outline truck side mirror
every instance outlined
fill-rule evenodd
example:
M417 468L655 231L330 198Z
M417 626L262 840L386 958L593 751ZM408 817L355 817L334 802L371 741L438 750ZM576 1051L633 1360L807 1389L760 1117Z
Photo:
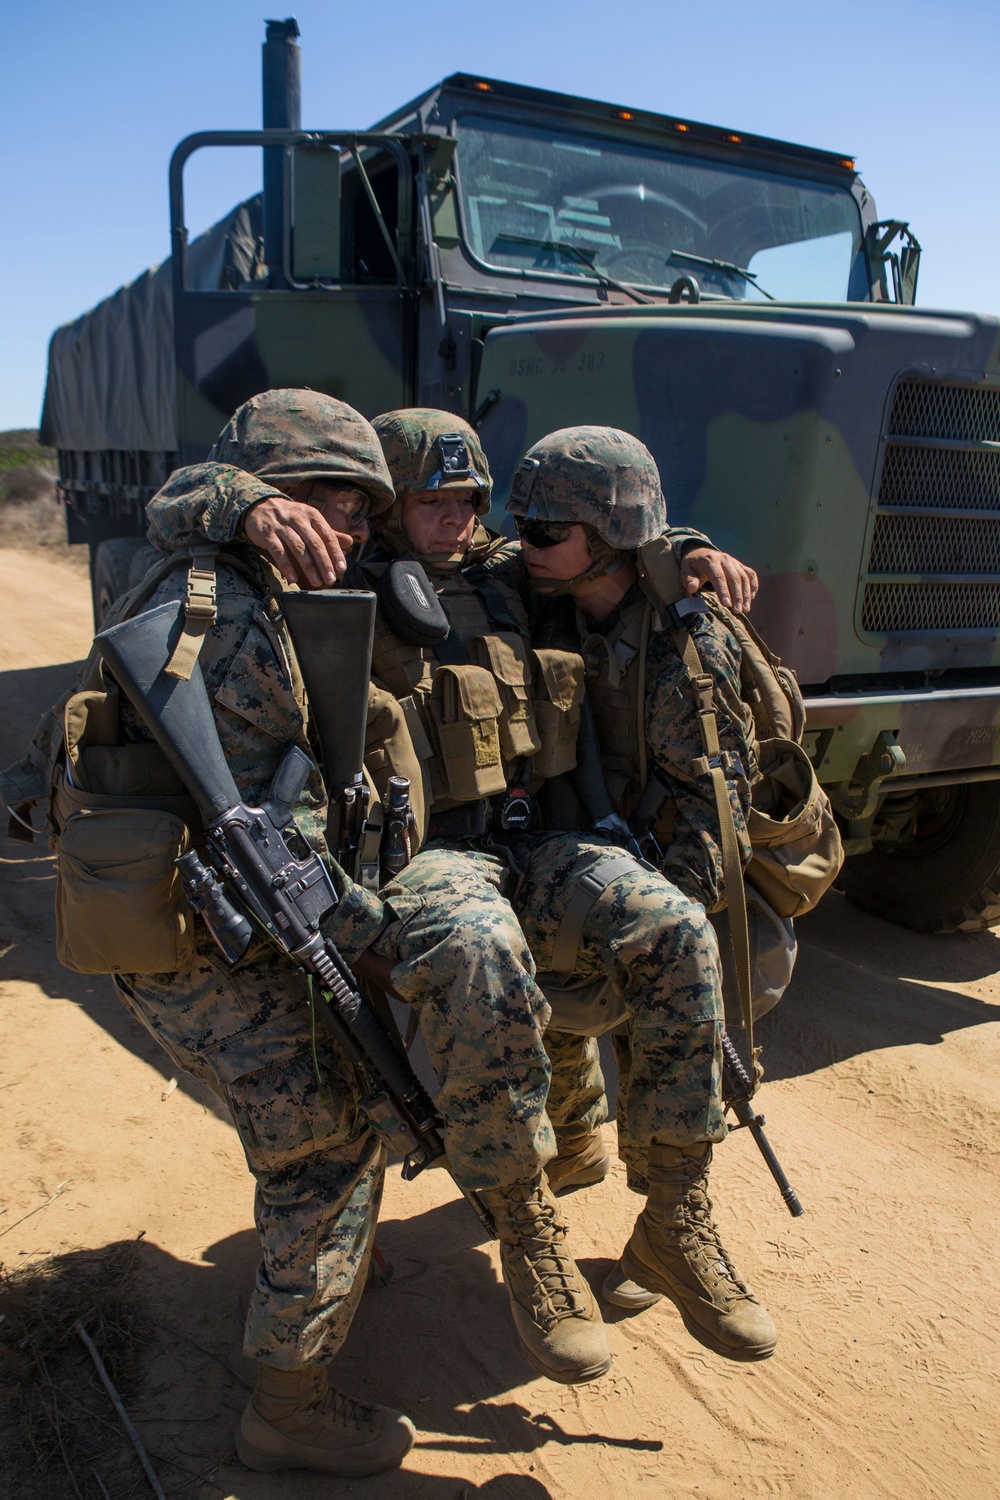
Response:
M870 225L868 231L869 256L875 278L876 301L892 300L898 304L913 305L915 301L921 246L905 221L887 220ZM898 251L891 248L898 236L901 243ZM892 298L888 295L891 275Z
M290 263L291 279L296 282L339 282L341 278L341 232L340 223L341 153L339 147L310 145L296 147L291 153L288 234L291 252Z
M910 306L915 304L921 249L919 244L912 236L910 242L901 248L899 257L902 301Z

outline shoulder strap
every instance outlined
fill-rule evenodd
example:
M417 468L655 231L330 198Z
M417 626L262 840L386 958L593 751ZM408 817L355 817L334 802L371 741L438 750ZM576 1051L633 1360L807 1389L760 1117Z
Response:
M206 634L217 619L216 547L196 545L191 547L184 610L184 624L178 641L164 671L176 679L188 681L199 656Z
M711 777L719 825L731 941L755 1089L763 1075L758 1049L753 1044L752 986L745 884L734 817L723 770L711 674L705 673L693 636L685 629L675 625L670 633L683 660L694 694L700 733L705 754L694 761L691 768L695 775Z

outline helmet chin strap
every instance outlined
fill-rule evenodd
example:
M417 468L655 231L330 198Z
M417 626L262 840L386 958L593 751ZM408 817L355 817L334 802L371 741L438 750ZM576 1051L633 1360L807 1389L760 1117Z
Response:
M587 569L569 579L558 579L534 576L531 580L533 590L550 598L561 597L573 593L579 584L618 571L625 560L625 553L611 546L600 537L592 534L588 540L593 561Z

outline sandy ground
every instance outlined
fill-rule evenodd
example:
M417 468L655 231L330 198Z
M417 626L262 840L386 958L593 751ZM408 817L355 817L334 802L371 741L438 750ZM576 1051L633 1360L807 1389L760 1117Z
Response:
M145 1286L157 1328L145 1389L133 1415L173 1494L203 1474L184 1494L223 1494L234 1500L305 1500L332 1495L453 1500L475 1493L496 1500L614 1496L619 1500L786 1496L798 1500L947 1500L1000 1493L998 1414L998 1180L993 1126L1000 1097L1000 939L915 937L854 911L835 895L800 925L803 952L792 990L762 1028L770 1081L761 1097L771 1138L808 1211L791 1220L744 1131L718 1150L714 1178L719 1217L735 1258L774 1316L780 1333L776 1356L756 1368L730 1364L693 1344L669 1305L635 1316L610 1314L616 1362L607 1379L575 1391L532 1378L511 1334L496 1257L442 1171L407 1185L391 1170L378 1243L396 1271L390 1284L367 1293L336 1373L345 1390L403 1406L421 1429L403 1472L370 1481L336 1482L302 1474L265 1477L244 1472L232 1453L232 1434L251 1372L240 1351L242 1312L257 1256L249 1180L233 1129L184 1078L169 1092L172 1068L145 1033L121 1011L105 983L61 971L52 952L52 864L45 850L1 840L0 1015L2 1150L0 1257L11 1267L77 1247L99 1247L144 1233ZM57 695L89 640L89 593L79 571L43 557L0 551L0 765L16 757L38 711ZM578 1257L597 1285L627 1236L638 1205L620 1175L566 1200Z

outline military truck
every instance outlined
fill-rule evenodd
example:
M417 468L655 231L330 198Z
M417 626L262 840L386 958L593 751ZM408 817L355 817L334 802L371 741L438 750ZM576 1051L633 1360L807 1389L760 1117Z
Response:
M53 336L41 438L57 448L70 540L90 544L96 617L145 566L143 505L175 465L201 460L233 408L263 388L303 384L346 399L368 415L409 404L446 407L478 425L496 476L496 522L523 448L551 429L584 421L614 424L638 434L658 459L672 520L698 526L759 570L758 627L797 674L808 703L807 746L840 817L849 854L843 884L856 903L914 929L971 932L1000 920L1000 327L994 318L914 308L921 248L903 221L882 221L851 157L647 111L456 73L363 133L300 128L298 28L293 20L267 23L262 130L192 134L176 148L169 170L171 257ZM184 166L197 151L261 147L262 189L190 244L185 224Z

